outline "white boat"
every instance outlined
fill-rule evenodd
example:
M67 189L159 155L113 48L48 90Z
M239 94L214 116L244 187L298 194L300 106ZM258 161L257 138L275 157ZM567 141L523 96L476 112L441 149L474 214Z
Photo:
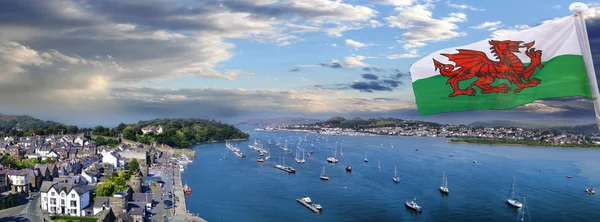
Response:
M381 168L379 158L378 161L377 168L380 169Z
M394 182L399 183L400 181L400 179L397 175L397 168L395 165L394 177L392 178Z
M420 206L416 203L416 199L415 197L413 201L406 201L405 204L407 207L412 209L418 212L421 212L422 210L421 206Z
M445 174L445 172L444 170L442 177L442 181L441 185L439 189L440 191L447 194L448 192L449 194L449 191L447 183L447 178Z
M271 157L270 153L270 149L268 148L267 156L265 156L265 160L269 160Z
M477 160L474 160L471 162L476 163L477 163Z
M327 160L329 163L338 163L337 155L336 150L337 150L337 146L334 146L334 150L333 152L334 156L332 157L328 157Z
M368 161L367 155L367 151L365 151L365 155L364 162L367 163Z
M305 163L304 154L304 150L302 150L302 159L300 159L300 157L298 155L298 150L296 150L296 155L295 159L296 163L301 164Z
M510 189L507 201L508 204L514 207L520 208L523 206L521 202L520 203L516 197L516 191L515 180L515 176L513 176L513 180L512 182L511 189Z
M179 169L181 173L182 172L184 171L183 165L179 165Z
M325 167L323 167L320 177L321 180L329 180L329 178L325 171Z

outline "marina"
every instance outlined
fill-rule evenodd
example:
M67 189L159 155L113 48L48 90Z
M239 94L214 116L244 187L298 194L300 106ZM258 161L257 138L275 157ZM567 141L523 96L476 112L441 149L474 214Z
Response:
M273 218L294 218L301 221L343 221L388 220L390 216L405 221L433 221L437 218L470 218L462 221L514 221L518 214L518 208L507 206L505 202L511 187L512 177L516 176L517 198L521 201L526 194L529 214L534 220L548 221L555 219L562 220L589 221L595 215L600 216L593 211L562 211L552 215L547 214L548 209L558 209L562 200L571 200L575 208L583 210L600 203L600 199L581 191L600 183L594 176L599 165L600 151L591 149L533 148L506 146L463 145L447 144L445 139L400 137L344 137L328 136L329 143L322 138L310 133L304 140L304 134L272 131L252 133L252 137L260 140L285 141L292 144L298 144L297 137L302 136L301 147L314 142L315 146L304 152L314 152L303 164L293 165L297 173L291 174L282 170L273 171L272 167L284 159L286 163L293 160L291 153L276 149L271 149L271 160L262 164L255 164L258 153L252 152L247 159L235 158L224 161L217 161L223 151L223 144L210 144L196 150L198 158L186 170L185 175L206 178L220 178L209 184L188 179L189 186L215 200L217 204L245 215L252 221L278 221ZM230 221L236 218L227 216L227 212L213 205L199 202L192 198L188 206L210 221ZM321 205L327 207L327 211L314 218L304 209L290 205L290 201L306 192L312 198L318 198ZM252 210L239 207L234 203L252 199L266 199L256 205L261 209L271 209L268 217L263 216L265 210ZM344 142L344 157L338 155L340 165L327 163L327 157L331 156L336 141ZM443 174L452 177L452 196L440 195L440 179ZM412 209L405 206L405 200L412 200L415 196L419 206L427 209L418 214ZM388 179L394 176L395 164L398 177L402 177L402 183L393 183ZM364 213L357 217L347 215L343 212L360 210ZM364 163L365 149L375 164ZM318 182L324 167L329 180ZM481 198L486 200L473 205L473 198ZM361 198L361 204L338 204L351 202ZM353 173L347 173L344 168L352 165ZM249 142L242 142L239 147L246 146ZM472 164L475 155L479 163ZM394 144L394 148L388 145L381 147L381 144ZM232 175L226 177L218 176L224 173ZM274 144L264 148L275 148ZM371 193L373 189L377 189L376 194ZM573 175L571 180L565 175ZM555 195L547 196L548 191ZM364 205L372 206L364 209Z

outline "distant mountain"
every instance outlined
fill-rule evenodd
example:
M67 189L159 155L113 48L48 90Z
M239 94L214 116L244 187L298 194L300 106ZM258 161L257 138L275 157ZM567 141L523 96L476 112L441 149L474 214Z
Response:
M440 126L441 124L430 122L421 121L413 120L406 120L395 118L385 118L387 117L373 118L366 119L360 118L346 119L339 116L335 116L323 122L317 123L320 125L332 127L343 128L365 128L386 127L409 126L425 125L432 126Z
M586 125L567 126L563 126L546 128L548 130L556 131L566 133L588 134L596 134L600 133L597 124L588 124Z
M476 121L470 124L469 125L473 127L510 127L531 128L546 128L551 127L553 126L542 123L526 121L522 121L502 120L490 120L488 121Z
M263 119L250 119L240 123L236 124L237 125L250 125L271 126L295 125L311 124L318 123L316 122L321 122L322 120L306 118L296 117L279 117L281 118Z

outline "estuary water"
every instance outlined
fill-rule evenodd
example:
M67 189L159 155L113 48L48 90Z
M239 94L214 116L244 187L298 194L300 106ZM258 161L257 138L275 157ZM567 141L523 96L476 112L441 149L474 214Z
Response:
M516 177L517 196L526 198L526 221L600 221L600 195L588 195L584 190L589 187L600 188L600 150L577 148L553 148L459 144L446 143L447 139L386 136L329 136L327 142L319 135L294 132L260 131L251 133L250 141L239 142L239 148L246 148L247 158L239 158L227 149L223 143L196 145L196 159L183 171L182 178L194 191L186 199L188 209L209 221L409 221L516 221L520 209L511 208L504 202L507 198L513 177ZM259 153L247 147L255 138L270 148L272 159L258 164ZM305 156L306 164L296 164L290 153L295 153L299 138L305 138L309 140L298 145L307 152L315 152L310 158ZM310 196L313 202L321 204L323 208L322 214L315 214L294 200L304 195ZM339 164L328 164L326 158L333 155L333 147L337 140L343 147L343 157L338 154ZM287 164L297 169L297 174L290 174L272 167L279 162L281 153ZM424 210L417 214L404 206L405 201L414 199ZM287 139L289 148L293 148L293 152L284 152L275 146L276 138ZM449 196L442 195L439 190L444 170L448 178ZM318 178L324 166L331 180L325 182ZM396 184L392 180L395 165L402 182ZM345 171L345 165L351 165L354 170L350 173ZM368 155L369 163L363 162L365 151ZM221 153L226 153L228 159L222 159ZM381 170L376 167L378 159L381 164ZM266 144L270 138L273 144Z

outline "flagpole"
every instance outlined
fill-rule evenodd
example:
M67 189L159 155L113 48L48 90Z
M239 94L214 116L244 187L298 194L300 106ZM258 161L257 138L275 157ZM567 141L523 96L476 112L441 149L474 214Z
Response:
M589 9L586 3L576 2L569 5L569 10L575 13L574 17L576 26L576 30L582 55L586 69L587 74L593 100L594 107L597 125L600 130L600 94L597 81L590 47L587 30L583 13Z

